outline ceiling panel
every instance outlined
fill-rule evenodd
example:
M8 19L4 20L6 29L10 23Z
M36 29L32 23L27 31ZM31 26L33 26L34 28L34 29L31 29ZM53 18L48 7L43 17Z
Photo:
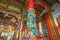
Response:
M8 10L14 10L12 12L15 12L16 11L17 13L14 14L16 14L19 15L18 13L20 13L20 15L22 15L21 12L23 13L23 12L26 12L28 8L27 6L28 6L28 0L0 0L0 7L2 4L4 4L4 6L6 6L6 9L8 9ZM42 5L45 5L46 7L51 8L54 3L56 3L56 0L34 0L34 4L35 4L35 11L36 11L36 15L40 15L41 13L45 9L45 7L43 7L41 4L42 4L43 1L45 4ZM40 6L38 4L40 4ZM7 8L10 8L10 9ZM45 5L45 4L47 4ZM13 15L13 16L15 16ZM47 6L46 5L47 5ZM50 6L50 7L49 7ZM27 15L27 14L26 15Z

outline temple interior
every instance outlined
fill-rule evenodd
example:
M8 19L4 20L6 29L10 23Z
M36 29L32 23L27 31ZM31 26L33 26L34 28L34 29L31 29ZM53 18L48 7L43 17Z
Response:
M0 40L60 40L60 0L0 0Z

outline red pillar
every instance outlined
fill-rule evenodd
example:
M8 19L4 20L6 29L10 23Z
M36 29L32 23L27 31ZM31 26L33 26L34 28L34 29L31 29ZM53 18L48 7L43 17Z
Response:
M50 19L48 13L47 13L44 15L46 23L48 30L50 36L50 40L53 40L53 36L50 28L50 24L49 19Z

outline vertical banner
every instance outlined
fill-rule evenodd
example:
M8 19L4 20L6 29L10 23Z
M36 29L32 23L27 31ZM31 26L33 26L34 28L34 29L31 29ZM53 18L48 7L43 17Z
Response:
M35 40L36 40L36 36L39 34L37 34L36 25L36 17L35 13L33 0L29 0L28 4L29 2L28 7L28 17L27 15L28 18L27 23L27 27L30 33L31 34L29 34L32 39Z
M34 12L28 12L28 19L27 24L27 28L31 29L31 32L35 35L37 36L36 29L36 14L35 16ZM32 9L31 8L31 10L32 10Z

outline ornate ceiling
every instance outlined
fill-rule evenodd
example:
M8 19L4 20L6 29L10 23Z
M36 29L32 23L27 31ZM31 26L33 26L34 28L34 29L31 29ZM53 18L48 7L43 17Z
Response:
M27 5L28 7L28 0L0 0L0 12L2 12L5 18L6 16L11 18L14 17L18 19L22 17L23 16L24 17L28 14L26 13L28 8ZM51 12L52 8L50 7L53 7L51 6L57 2L56 0L34 0L35 8L36 14L39 15L41 14L44 9L50 10ZM0 14L0 16L1 16L1 15Z

